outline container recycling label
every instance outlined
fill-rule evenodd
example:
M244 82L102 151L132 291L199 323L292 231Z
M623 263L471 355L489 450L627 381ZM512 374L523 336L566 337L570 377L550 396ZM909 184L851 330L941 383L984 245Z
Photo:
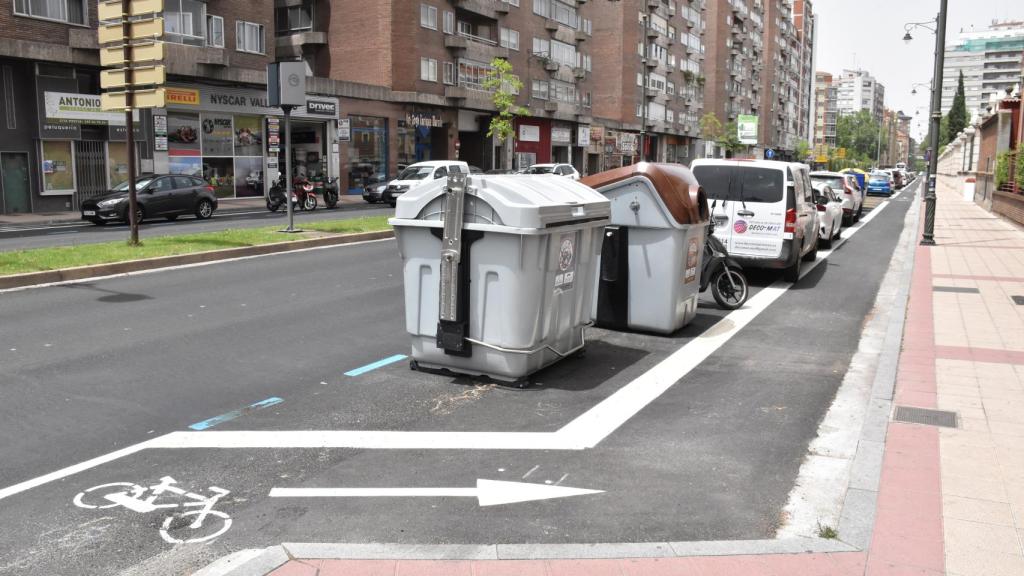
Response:
M694 282L697 276L697 269L699 249L697 238L691 238L688 245L685 275L685 279L684 283L687 284Z
M572 289L574 284L576 267L575 250L575 234L563 234L560 239L559 244L558 266L559 268L555 278L555 289L565 291Z

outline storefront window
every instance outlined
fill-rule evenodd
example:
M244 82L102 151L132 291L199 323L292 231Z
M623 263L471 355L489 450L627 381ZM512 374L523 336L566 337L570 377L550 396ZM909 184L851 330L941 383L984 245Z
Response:
M127 144L123 142L110 142L108 145L108 171L110 188L112 188L128 180L128 163Z
M264 195L263 182L263 118L258 116L234 116L234 145L235 163L234 167L235 181L235 196L240 197L256 197Z
M68 141L43 141L42 146L42 167L44 188L47 193L60 192L72 192L74 188L74 176L72 150L72 143Z
M262 117L256 116L234 116L234 123L235 136L234 149L235 156L261 156L263 152L263 144Z
M349 190L360 191L365 187L377 183L387 182L387 161L388 157L387 138L387 119L362 116L351 116L351 141L349 145Z
M203 172L203 179L213 187L218 198L231 197L235 194L234 183L234 167L232 158L226 158L204 157L202 166Z
M235 175L235 195L238 197L259 197L264 195L262 170L263 168L263 161L262 157L239 157L235 159L234 173Z
M204 114L202 122L202 156L228 157L233 155L233 146L234 136L232 116L226 115Z
M200 126L199 115L179 112L169 112L167 116L169 157L169 171L173 174L181 174L197 176L203 176L200 142Z

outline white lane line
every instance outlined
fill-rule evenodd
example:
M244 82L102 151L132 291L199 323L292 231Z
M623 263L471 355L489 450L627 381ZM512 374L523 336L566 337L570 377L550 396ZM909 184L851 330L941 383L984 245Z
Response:
M1 499L150 448L178 449L201 448L359 448L374 449L581 450L593 447L697 366L689 356L705 358L713 352L705 342L712 341L720 347L782 295L791 285L778 281L760 292L741 309L730 313L700 336L691 341L650 370L557 431L544 433L496 432L340 431L227 431L173 432L1 490ZM844 238L830 250L820 252L817 260L804 268L803 277L884 210L890 203L891 198L884 201L848 231ZM613 399L629 407L629 411L615 407Z
M534 467L529 470L526 474L522 476L523 481L524 480L526 479L536 471L540 467L539 465L535 465Z

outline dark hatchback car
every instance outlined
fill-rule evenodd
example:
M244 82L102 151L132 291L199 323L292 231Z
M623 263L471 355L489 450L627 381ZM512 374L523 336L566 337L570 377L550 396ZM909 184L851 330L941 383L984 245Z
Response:
M155 217L164 217L171 222L181 215L194 214L199 219L206 219L211 217L218 206L218 201L213 188L202 179L194 176L178 175L157 175L152 174L140 176L136 181L136 186L138 209L138 222ZM81 208L82 219L101 225L114 221L128 222L128 183L124 182L114 188L107 194L83 201Z

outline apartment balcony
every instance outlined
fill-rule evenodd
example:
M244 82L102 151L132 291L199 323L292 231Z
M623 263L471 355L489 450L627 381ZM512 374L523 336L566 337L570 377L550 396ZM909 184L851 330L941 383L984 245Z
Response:
M198 76L203 74L199 68L203 66L218 67L227 67L231 65L230 51L226 49L202 46L194 46L165 41L165 59L168 74L191 76Z
M591 37L587 33L582 30L576 30L574 35L577 43L586 41Z
M493 102L493 97L492 93L478 88L462 82L459 86L445 86L445 97L457 101L457 105L462 108L474 109L488 111L494 111L496 108Z
M481 62L490 62L495 58L508 59L510 49L500 46L493 40L462 33L457 35L446 35L444 41L446 48L453 51L460 57Z
M503 5L499 0L454 0L454 4L456 8L494 20L496 20L502 15L508 11L507 5Z
M302 57L304 46L319 46L328 44L327 35L325 32L300 31L276 37L276 53L278 57Z

